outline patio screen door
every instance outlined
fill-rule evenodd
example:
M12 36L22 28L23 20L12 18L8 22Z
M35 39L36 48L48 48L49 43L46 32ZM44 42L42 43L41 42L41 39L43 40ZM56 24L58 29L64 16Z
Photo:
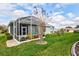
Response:
M22 35L27 35L27 27L22 27Z

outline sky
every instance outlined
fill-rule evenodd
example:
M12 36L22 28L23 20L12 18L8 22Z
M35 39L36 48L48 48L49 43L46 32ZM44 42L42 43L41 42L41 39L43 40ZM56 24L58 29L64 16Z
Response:
M55 26L56 28L67 27L65 26L70 26L74 27L79 24L79 4L77 3L0 3L0 24L3 24L8 25L10 21L15 20L20 17L29 16L29 15L33 15L34 7L35 5L37 7L40 12L40 8L43 8L45 11L46 12L45 17L46 17L45 20L48 24Z

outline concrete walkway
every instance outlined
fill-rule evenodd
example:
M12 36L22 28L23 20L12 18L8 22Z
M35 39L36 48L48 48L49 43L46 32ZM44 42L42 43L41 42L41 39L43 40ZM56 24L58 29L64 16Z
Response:
M19 45L26 42L30 42L35 40L39 40L39 38L35 38L37 39L28 40L20 42L19 43L16 39L8 40L6 41L7 47L11 47Z
M8 40L6 41L7 47L11 47L19 45L19 43L13 39L12 40Z

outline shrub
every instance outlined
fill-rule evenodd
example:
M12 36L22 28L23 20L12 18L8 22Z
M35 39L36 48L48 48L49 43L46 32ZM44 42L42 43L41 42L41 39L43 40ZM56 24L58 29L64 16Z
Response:
M38 35L34 35L34 38L38 38L39 36Z
M20 41L25 41L26 39L26 37L22 37Z
M13 39L13 36L8 33L6 33L7 40L9 40Z
M79 30L74 30L74 33L79 33Z
M26 38L29 39L33 39L35 37L30 33L29 33Z

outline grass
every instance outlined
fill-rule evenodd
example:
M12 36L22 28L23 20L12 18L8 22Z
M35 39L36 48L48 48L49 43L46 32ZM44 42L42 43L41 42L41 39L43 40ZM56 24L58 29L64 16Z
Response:
M25 43L22 44L18 46L12 47L10 48L6 47L6 38L5 34L1 34L0 37L0 55L3 56L67 56L71 55L71 50L72 44L79 40L79 33L65 33L65 34L61 36L53 35L55 34L50 34L46 35L46 36L45 40L49 43L46 45L40 45L36 44L36 41Z

